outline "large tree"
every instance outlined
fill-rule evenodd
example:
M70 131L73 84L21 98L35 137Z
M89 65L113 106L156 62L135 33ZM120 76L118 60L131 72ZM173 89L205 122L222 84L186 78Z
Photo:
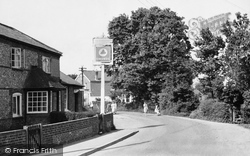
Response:
M227 47L226 47L224 56L225 62L225 72L231 83L228 84L233 85L239 90L244 91L250 89L250 23L248 18L246 14L242 15L240 13L236 13L236 19L232 22L227 22L227 23L223 25L222 33L226 36L226 41Z
M236 19L232 22L228 22L223 25L222 33L226 36L226 47L224 53L224 67L228 82L225 88L224 94L227 101L232 105L239 109L243 101L243 97L244 95L245 104L250 105L249 101L250 89L250 22L246 14L242 15L240 13L236 13Z
M168 84L164 82L173 82L169 85L175 89L182 84L184 86L192 81L192 74L189 69L190 60L190 52L191 46L186 35L186 30L189 28L183 23L183 18L176 15L177 14L169 9L161 9L157 7L153 7L149 9L141 8L131 13L133 14L129 17L123 14L113 19L109 24L109 36L113 39L114 47L114 65L106 70L106 71L114 77L113 83L113 87L130 91L137 100L153 98L157 102L159 94L163 91Z
M221 55L222 51L225 46L225 42L223 41L222 37L216 36L214 36L208 28L206 29L202 29L200 34L202 34L200 36L195 42L196 49L198 61L197 60L195 64L196 69L195 67L196 74L200 74L204 76L199 78L202 88L201 92L204 94L208 94L212 98L219 98L222 92L223 88L224 75L223 74L223 63Z

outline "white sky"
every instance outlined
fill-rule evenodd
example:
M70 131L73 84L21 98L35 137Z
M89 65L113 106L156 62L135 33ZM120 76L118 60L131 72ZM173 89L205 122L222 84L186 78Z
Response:
M61 51L63 55L60 60L60 70L66 74L78 74L80 73L79 69L82 65L88 69L94 69L92 64L94 57L94 50L92 42L92 38L102 36L102 34L107 35L107 29L109 21L118 16L124 13L130 16L132 11L136 10L140 7L149 8L153 6L157 6L161 8L169 8L178 14L178 16L184 17L186 22L192 18L195 18L200 16L206 19L223 13L231 12L233 16L237 12L250 14L250 0L0 0L0 23L13 27L22 32L44 43L49 46Z

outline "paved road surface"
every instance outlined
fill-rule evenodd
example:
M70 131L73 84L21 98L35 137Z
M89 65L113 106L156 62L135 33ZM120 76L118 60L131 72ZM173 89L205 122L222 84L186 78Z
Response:
M250 130L241 127L237 125L211 122L177 117L163 116L157 116L154 114L149 114L145 116L141 113L118 112L118 114L113 118L117 129L121 129L139 131L136 134L126 139L111 146L105 148L91 155L96 156L155 156L170 156L174 155L187 156L238 156L250 156Z

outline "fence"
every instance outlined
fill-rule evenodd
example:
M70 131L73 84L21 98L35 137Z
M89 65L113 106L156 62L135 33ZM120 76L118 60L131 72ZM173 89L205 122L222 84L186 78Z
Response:
M0 132L0 155L6 155L13 154L14 149L35 149L39 152L41 148L50 148L69 143L86 138L93 136L99 133L100 129L100 120L98 116L94 117L74 120L57 123L45 125L37 124L38 125L25 126L24 129L17 130L4 132ZM102 120L102 131L106 132L110 131L114 125L113 124L113 114L104 114Z

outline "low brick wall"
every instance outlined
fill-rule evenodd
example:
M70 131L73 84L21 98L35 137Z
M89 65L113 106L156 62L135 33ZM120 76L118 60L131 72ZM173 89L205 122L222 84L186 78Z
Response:
M99 130L98 126L99 122L98 117L91 117L93 118L88 118L75 120L62 122L53 124L44 125L42 128L42 138L43 138L42 142L44 146L54 146L63 144L83 139L87 137L93 136L97 134Z
M42 125L42 131L41 135L42 139L42 147L53 147L81 140L82 139L96 135L99 133L100 123L99 117L95 116L97 117L86 118L75 120L68 121L57 123L45 125ZM13 151L13 148L24 149L28 148L27 141L27 131L24 129L19 129L21 130L17 130L2 132L0 132L0 155L7 155L5 150L10 147ZM114 126L113 123L113 114L111 113L112 114L107 114L103 115L103 120L102 125L103 123L104 132L108 132L111 131Z
M2 132L0 134L0 155L7 155L8 151L4 151L7 150L8 150L8 148L12 150L14 148L23 149L27 148L27 141L26 134L26 130L20 129L21 130L17 130Z

